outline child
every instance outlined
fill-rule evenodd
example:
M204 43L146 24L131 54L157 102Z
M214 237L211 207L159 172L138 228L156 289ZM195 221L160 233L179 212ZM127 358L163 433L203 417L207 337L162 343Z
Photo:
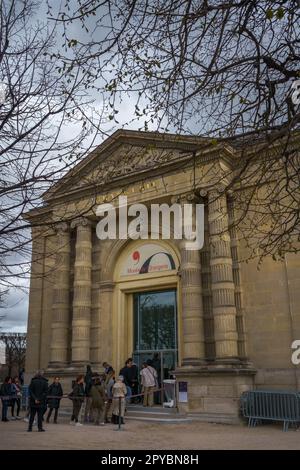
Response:
M117 379L115 384L113 385L112 390L113 397L112 412L112 423L117 424L118 424L119 420L119 411L120 413L121 419L121 423L124 424L125 404L125 398L127 391L126 385L124 384L123 380L124 380L123 376L120 375ZM120 404L120 400L121 402L121 407Z

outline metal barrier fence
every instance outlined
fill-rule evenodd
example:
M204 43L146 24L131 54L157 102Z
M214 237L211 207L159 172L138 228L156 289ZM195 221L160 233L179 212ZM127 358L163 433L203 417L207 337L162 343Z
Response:
M295 392L283 391L256 390L244 392L241 397L241 410L244 417L248 419L248 427L255 427L260 422L266 420L283 422L283 431L287 431L290 424L298 425L300 422L300 393Z

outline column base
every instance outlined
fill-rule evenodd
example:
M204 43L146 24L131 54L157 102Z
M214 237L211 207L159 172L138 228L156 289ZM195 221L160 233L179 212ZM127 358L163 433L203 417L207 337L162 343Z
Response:
M186 358L182 360L182 365L183 367L194 366L203 366L207 365L207 361L204 359L190 358Z
M86 370L87 365L91 365L90 361L73 361L69 364L69 368L82 369Z
M223 358L223 357L221 358L216 358L213 360L213 364L216 365L231 365L235 366L240 365L245 365L245 361L242 361L240 358L236 357L229 357Z
M224 364L216 363L198 367L196 366L183 366L176 368L175 373L177 382L187 382L187 394L188 398L187 403L178 403L179 411L187 414L196 416L201 420L208 422L232 423L236 423L240 421L240 399L241 395L244 391L253 389L254 385L254 378L256 371L249 363L241 363L237 364Z
M68 367L68 362L53 362L55 361L51 362L48 365L47 372L48 370L57 369L64 369Z

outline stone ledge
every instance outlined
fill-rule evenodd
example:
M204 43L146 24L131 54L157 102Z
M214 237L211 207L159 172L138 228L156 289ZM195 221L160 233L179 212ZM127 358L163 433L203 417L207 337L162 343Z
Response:
M241 375L247 375L251 376L255 375L257 371L252 365L242 364L216 364L214 365L192 366L186 366L178 367L174 372L176 377L179 376L191 375L196 376L209 376L213 374L222 375L232 375L236 376Z

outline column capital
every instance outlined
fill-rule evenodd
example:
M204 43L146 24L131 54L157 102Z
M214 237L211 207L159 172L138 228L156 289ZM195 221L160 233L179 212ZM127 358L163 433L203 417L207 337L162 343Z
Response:
M70 228L68 223L66 222L60 222L54 226L54 230L58 233L64 233L69 231L69 227Z
M206 191L208 196L214 197L218 197L217 198L223 195L227 194L226 187L226 186L220 183L214 186Z
M201 188L199 191L200 198L201 196L202 198L207 196L208 194L208 190L205 188Z
M198 195L193 191L190 192L176 195L172 195L171 200L172 204L175 203L182 204L195 203L200 202L200 199Z
M79 227L79 226L88 227L92 226L92 221L86 217L79 217L75 219L71 222L71 228L73 229Z

